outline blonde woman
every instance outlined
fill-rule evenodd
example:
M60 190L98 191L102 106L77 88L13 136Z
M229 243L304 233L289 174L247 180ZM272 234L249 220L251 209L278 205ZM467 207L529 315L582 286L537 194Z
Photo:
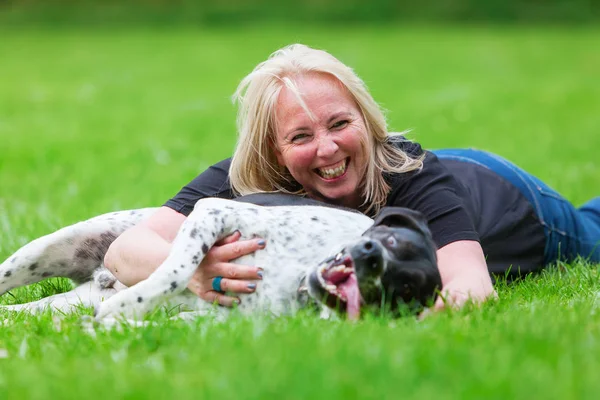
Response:
M495 295L489 273L525 273L535 271L556 260L560 254L569 260L579 255L600 261L600 196L578 210L537 179L495 155L475 150L442 150L434 153L425 151L418 144L388 133L384 115L360 78L347 66L328 53L301 45L291 45L275 52L242 80L234 96L238 104L238 143L232 159L220 162L197 177L148 220L126 232L113 243L104 262L125 285L132 285L147 277L166 257L176 233L198 199L209 196L229 198L259 192L286 192L356 209L372 217L385 206L401 206L420 211L427 220L438 248L437 255L445 295L436 302L436 309L449 304L461 306L469 299L478 302ZM262 276L259 266L232 265L231 260L268 245L261 240L238 241L240 234L234 234L209 251L189 286L200 298L226 306L240 300L224 292L242 293L255 291Z

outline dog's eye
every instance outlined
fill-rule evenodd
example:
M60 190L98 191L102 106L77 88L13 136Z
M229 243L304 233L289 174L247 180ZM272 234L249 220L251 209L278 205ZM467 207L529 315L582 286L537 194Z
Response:
M387 244L392 247L395 247L397 245L397 241L395 237L393 236L389 236L387 240Z

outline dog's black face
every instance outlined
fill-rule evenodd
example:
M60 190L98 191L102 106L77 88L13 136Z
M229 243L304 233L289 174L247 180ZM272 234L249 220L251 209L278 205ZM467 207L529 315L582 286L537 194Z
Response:
M425 220L420 213L402 208L390 207L383 210L375 220L374 225L364 233L360 240L345 247L338 255L323 262L308 278L309 292L312 297L331 308L347 314L348 318L359 318L361 309L388 307L393 312L397 312L402 307L407 306L416 312L434 300L437 290L441 288L441 278L437 267L436 248Z

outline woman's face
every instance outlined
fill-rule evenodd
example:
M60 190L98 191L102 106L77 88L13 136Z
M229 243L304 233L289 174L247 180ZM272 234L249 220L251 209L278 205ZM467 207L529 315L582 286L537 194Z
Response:
M294 93L285 87L281 90L276 107L276 124L275 151L279 164L286 167L297 182L301 184L310 197L354 208L358 207L362 202L358 189L364 174L366 159L365 155L367 132L362 114L348 91L331 75L314 73L300 76L295 79L296 85L307 107L313 115L313 120L303 109Z

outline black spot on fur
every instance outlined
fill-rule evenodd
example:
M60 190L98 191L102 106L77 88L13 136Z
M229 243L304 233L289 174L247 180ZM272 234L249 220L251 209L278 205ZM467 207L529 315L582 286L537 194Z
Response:
M198 230L197 228L193 228L190 233L190 237L193 239L195 239L196 238L198 234Z
M143 299L142 297L138 297L137 300L138 303L142 303Z
M209 249L206 243L205 242L202 246L202 253L205 254L207 253Z
M286 236L285 238L286 242L290 242L294 239L290 236Z
M319 221L319 218L315 216L314 216L310 218L312 219L310 220L317 222Z
M10 277L12 274L12 272L10 271L5 271L7 272L3 275L6 277Z
M214 209L209 212L209 215L217 215L221 214L221 210L217 209Z
M170 287L171 287L171 291L174 291L178 286L176 282L174 281L172 281Z
M121 303L120 306L121 307L123 308L125 305L125 303Z
M52 276L53 274L52 272L46 271L47 272L43 272L41 276L45 278L48 277Z
M33 271L37 269L39 265L37 264L39 263L34 263L32 264L27 268L31 271Z
M79 263L91 260L100 263L103 259L108 248L117 237L117 235L112 232L108 231L103 233L97 238L89 238L83 241L79 248L75 251L75 262Z
M184 263L183 265L182 263L180 266L181 269L184 269L185 267Z

